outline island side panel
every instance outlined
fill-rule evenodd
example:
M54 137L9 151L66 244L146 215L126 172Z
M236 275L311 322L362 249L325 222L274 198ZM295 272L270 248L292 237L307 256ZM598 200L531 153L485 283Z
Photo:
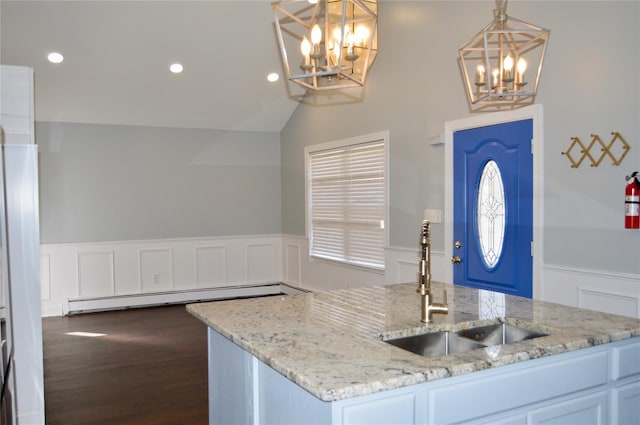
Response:
M319 399L279 373L264 363L256 359L258 365L259 403L258 424L294 425L313 424L330 424L331 422L333 404Z
M209 327L208 334L208 341L209 359L208 363L209 425L247 424L253 424L255 419L254 386L254 357Z

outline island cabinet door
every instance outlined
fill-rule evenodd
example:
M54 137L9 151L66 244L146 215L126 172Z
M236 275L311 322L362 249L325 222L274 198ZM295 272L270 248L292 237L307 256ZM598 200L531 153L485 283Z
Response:
M426 397L426 388L420 384L407 387L391 390L334 402L333 419L333 424L352 425L385 425L392 424L397 425L422 424L426 423L426 405L424 401Z
M621 424L635 425L640 424L640 382L634 382L616 387L611 390L611 419L609 423L623 425ZM640 362L640 358L637 360Z
M554 413L545 416L545 411L539 410L547 407L551 409L556 408L568 415L567 420L556 422L550 418L549 423L575 424L602 423L607 421L569 421L571 405L555 406L560 400L576 399L578 411L593 400L589 397L596 392L606 394L608 357L607 349L602 347L594 350L581 350L577 352L524 362L433 382L429 385L428 402L428 423L441 424L517 423L531 423L532 415L522 422L527 414L531 415L535 411L540 423L544 423L547 417L552 418ZM596 406L602 402L606 414L606 397L595 400ZM598 418L603 412L596 409L594 418ZM583 396L588 397L585 402L577 400Z
M533 410L529 414L530 421L527 424L550 424L567 425L571 424L580 425L597 425L607 423L607 391L601 391L593 394L589 394L573 398L538 409Z
M612 388L610 392L610 419L609 423L616 424L640 424L640 343L639 338L635 338L626 342L623 342L612 348L611 363L611 370Z

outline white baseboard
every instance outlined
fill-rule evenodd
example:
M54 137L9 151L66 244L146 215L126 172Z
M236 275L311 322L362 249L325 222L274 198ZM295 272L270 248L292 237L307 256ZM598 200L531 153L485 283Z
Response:
M143 307L173 304L182 304L238 298L263 296L283 294L292 295L311 292L302 288L298 288L282 283L268 283L261 285L252 285L178 291L148 294L137 294L87 299L77 299L69 300L62 314L67 315L90 312Z
M282 294L279 283L272 284L243 286L178 291L144 294L137 294L95 298L68 300L65 315L89 312L162 305L195 302L210 301L233 298Z

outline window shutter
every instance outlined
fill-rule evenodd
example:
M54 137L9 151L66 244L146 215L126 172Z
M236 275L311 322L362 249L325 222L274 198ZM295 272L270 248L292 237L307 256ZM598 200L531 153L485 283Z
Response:
M385 152L384 139L309 153L309 202L311 238L310 255L316 257L384 270L385 232L384 228L385 208Z

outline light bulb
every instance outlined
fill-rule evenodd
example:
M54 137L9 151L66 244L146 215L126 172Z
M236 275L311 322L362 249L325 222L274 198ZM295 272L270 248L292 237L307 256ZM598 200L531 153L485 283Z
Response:
M320 43L322 36L322 32L320 28L316 23L312 28L311 33L311 42L315 45Z
M486 85L486 71L484 65L481 63L477 64L475 80L476 78L476 85L481 86Z
M359 25L356 29L355 31L358 43L365 43L367 39L368 40L370 35L370 31L369 28L364 25Z
M514 65L514 61L511 55L509 55L504 59L503 64L505 72L506 71L510 71L512 70Z
M334 28L334 29L332 34L334 39L335 39L339 44L342 37L342 33L339 27Z
M520 88L527 84L526 83L524 78L524 74L526 70L527 66L526 60L523 59L525 58L519 58L517 64L516 81L516 85Z
M301 43L301 52L303 55L303 62L301 66L302 69L306 71L310 70L312 67L310 59L311 45L311 44L305 35L302 42Z
M301 53L306 57L308 57L311 51L311 44L305 35L301 44Z
M517 63L517 71L523 75L527 68L527 64L525 59L524 58L520 58Z
M353 48L354 42L356 37L353 33L349 33L347 36L347 41L348 47Z
M514 62L513 58L510 54L505 57L505 58L503 62L504 72L502 79L505 83L509 83L513 82L513 72Z

